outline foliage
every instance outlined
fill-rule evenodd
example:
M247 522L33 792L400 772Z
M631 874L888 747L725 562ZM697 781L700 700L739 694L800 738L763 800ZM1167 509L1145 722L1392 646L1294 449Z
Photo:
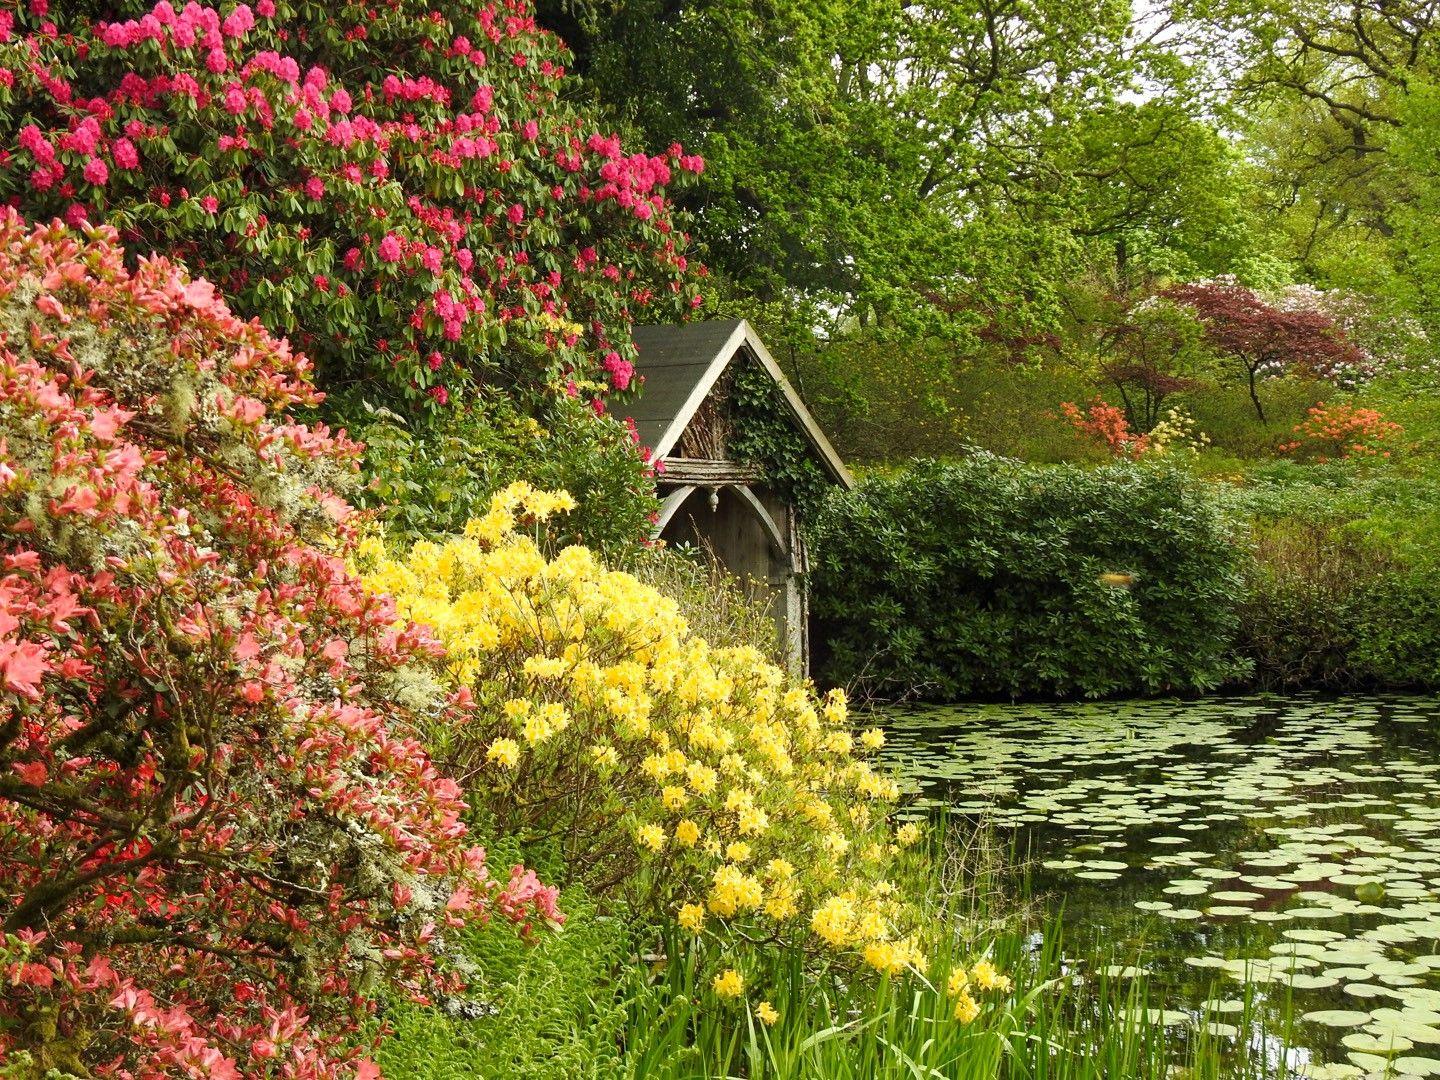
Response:
M1242 477L1250 469L1267 467L1276 459L1279 436L1305 420L1311 406L1333 394L1333 387L1307 379L1285 377L1266 381L1264 396L1267 424L1259 422L1246 386L1207 385L1202 389L1177 395L1177 406L1184 409L1211 440L1210 457L1228 455L1231 459L1228 474L1233 478Z
M1413 189L1425 183L1425 171L1398 149L1433 144L1422 99L1415 95L1435 73L1436 29L1432 11L1418 0L1381 5L1354 0L1320 6L1288 0L1209 0L1175 5L1186 24L1186 46L1201 54L1225 58L1214 66L1240 110L1251 157L1259 166L1259 198L1274 223L1281 253L1297 263L1301 279L1352 288L1386 299L1428 289L1422 261L1411 263L1412 255L1434 242L1433 224L1422 221Z
M1440 687L1440 617L1436 613L1436 597L1440 595L1440 567L1433 562L1402 565L1372 586L1357 621L1351 663L1367 684L1375 686L1429 688Z
M678 137L704 154L708 166L701 183L681 196L721 285L747 306L764 304L780 340L810 344L817 326L830 336L856 324L906 342L927 333L973 348L983 341L1017 349L1054 331L1061 289L1078 261L1090 259L1181 274L1224 272L1260 235L1245 211L1246 167L1200 106L1189 66L1144 35L1132 34L1129 4L943 0L925 5L847 0L826 4L745 0L550 0L540 12L570 40L590 93L658 146Z
M1427 333L1415 317L1381 307L1374 299L1349 290L1335 288L1322 290L1309 285L1292 284L1275 292L1274 303L1283 309L1315 311L1333 320L1337 327L1364 352L1369 361L1364 366L1337 370L1329 377L1342 388L1352 391L1368 385L1374 378L1402 379L1417 386L1433 384L1435 367Z
M1087 376L1070 365L1018 365L991 350L969 355L937 339L916 340L899 347L859 334L812 350L793 353L794 382L845 461L868 466L897 463L911 457L959 455L967 445L1035 461L1103 460L1107 457L1054 413L1058 400L1079 400L1096 392Z
M635 353L629 335L632 317L674 318L699 302L665 192L703 164L674 145L660 157L624 153L619 140L569 103L564 46L536 26L525 0L433 7L419 0L319 3L272 0L216 6L128 0L104 5L34 1L0 22L0 126L5 146L0 193L31 216L112 221L133 249L169 252L205 272L240 311L294 337L316 359L327 387L357 383L406 413L446 404L453 390L482 381L541 398L570 382L589 396L628 387Z
M1256 681L1263 687L1285 689L1310 687L1343 688L1364 681L1350 662L1365 604L1388 569L1388 560L1335 523L1299 516L1259 522L1254 526L1251 560L1246 563L1246 586L1240 612L1241 633L1240 650L1254 661Z
M896 873L913 857L902 849L920 838L918 825L890 830L897 785L864 760L884 742L878 729L855 736L848 726L844 695L836 691L821 702L751 647L716 649L691 633L674 602L623 572L604 570L586 549L572 546L548 561L534 540L513 531L526 520L538 523L569 504L567 497L515 486L497 496L490 511L445 545L419 543L401 560L372 554L371 586L396 595L400 613L433 628L447 648L450 680L474 696L478 712L463 725L439 724L430 737L441 759L452 764L497 831L531 845L553 845L567 875L602 896L621 896L637 914L676 919L693 938L705 965L745 968L748 942L765 948L788 944L896 975L926 963L918 908L896 886Z
M887 477L869 477L853 492L830 499L814 528L814 607L826 678L880 694L943 700L980 695L1096 695L1209 689L1244 672L1230 650L1237 626L1233 608L1239 589L1239 555L1212 500L1180 471L1121 463L1090 471L1068 466L1040 468L979 453L955 463L921 462Z
M1057 348L1059 359L1088 373L1119 395L1129 427L1147 433L1160 419L1164 403L1175 394L1197 388L1213 375L1214 360L1204 341L1201 324L1191 309L1156 294L1153 280L1128 288L1121 282L1083 279L1067 292L1070 329Z
M483 850L469 845L458 786L439 775L412 733L418 716L451 716L458 707L431 674L436 645L344 570L340 556L354 539L338 489L352 475L359 448L340 434L295 423L288 410L316 404L306 358L228 311L211 286L157 256L126 272L113 229L75 233L57 224L31 230L9 209L0 221L0 498L4 575L0 583L0 979L0 1057L29 1051L33 1075L270 1076L374 1075L354 1045L354 1022L380 985L420 997L453 979L437 971L435 951L448 929L495 913L517 922L558 918L552 893L518 867L506 886L488 878Z
M772 662L783 663L782 646L771 609L771 598L752 589L750 584L730 574L705 552L664 547L646 547L632 553L623 565L639 582L674 600L687 627L714 647L722 648L752 646Z
M564 932L545 936L531 945L503 935L470 931L461 940L466 965L473 971L466 997L449 999L444 1010L397 1002L385 1015L388 1031L375 1059L390 1080L507 1080L521 1073L572 1080L606 1080L623 1074L621 1061L627 1017L623 991L631 981L636 938L622 920L603 915L581 889L571 887L564 891L561 902L567 916Z
M1069 401L1060 403L1061 413L1078 433L1103 446L1114 456L1136 459L1144 455L1149 448L1150 440L1148 434L1138 434L1132 431L1124 410L1112 406L1097 396L1083 408Z
M1282 463L1254 472L1246 487L1228 490L1229 513L1248 522L1249 537L1240 649L1255 662L1257 683L1269 687L1428 687L1439 685L1435 664L1440 628L1433 599L1438 582L1435 554L1440 518L1440 490L1426 469L1413 476L1392 465L1380 470L1339 458L1321 466Z
M479 391L417 430L389 410L360 407L349 412L364 419L352 429L365 444L364 471L372 480L358 497L360 505L375 509L392 538L410 541L458 533L470 519L484 513L492 496L519 475L575 494L576 506L551 523L557 541L584 543L604 553L622 555L635 549L658 509L651 471L632 429L608 417L596 417L589 407L572 398L560 397L542 410L543 423L517 410L507 395Z
M931 977L853 981L841 970L827 971L818 979L803 954L787 949L767 958L756 979L760 988L742 998L723 998L689 959L667 963L649 983L632 992L629 1002L627 1067L631 1076L668 1080L731 1076L912 1078L918 1062L930 1064L939 1076L993 1077L1040 991L1013 995L1010 978L999 975L990 958L968 961L957 951L932 969ZM683 940L676 934L664 942L671 955L684 957Z
M1330 405L1320 402L1310 408L1305 422L1294 427L1293 434L1297 437L1279 446L1281 451L1302 458L1310 458L1321 462L1340 457L1388 457L1392 454L1389 448L1404 431L1402 426L1386 419L1380 410L1343 403Z
M1373 368L1369 356L1347 338L1334 319L1317 311L1278 308L1247 287L1228 282L1209 282L1175 286L1164 293L1170 300L1193 307L1205 327L1207 340L1214 348L1237 363L1258 418L1263 424L1267 419L1258 392L1258 381L1290 372L1335 381L1355 381L1361 372L1368 374Z
M768 484L798 508L802 516L808 514L834 483L817 459L814 450L794 419L780 387L761 367L748 365L737 371L732 387L735 424L729 450L735 459L760 466Z

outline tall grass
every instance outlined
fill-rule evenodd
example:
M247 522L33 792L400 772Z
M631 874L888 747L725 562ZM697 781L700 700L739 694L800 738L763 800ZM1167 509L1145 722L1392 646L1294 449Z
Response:
M529 946L496 946L493 934L477 940L468 960L476 992L439 1010L396 1006L386 1016L392 1030L379 1059L387 1077L409 1080L527 1075L558 1080L739 1080L1253 1080L1285 1080L1290 1032L1267 1030L1265 1003L1246 991L1243 1011L1217 1018L1240 1029L1238 1040L1209 1030L1199 1013L1167 1026L1153 1013L1177 1007L1144 978L1107 978L1110 963L1139 964L1141 957L1070 956L1060 915L1044 917L1022 865L984 832L960 825L940 829L929 888L937 925L945 930L932 972L987 955L1016 983L1012 994L984 994L985 1012L968 1026L954 1020L952 999L921 972L894 979L860 977L795 950L771 950L760 968L746 970L747 997L728 1002L715 998L680 929L644 927L603 913L582 893L570 897L567 929ZM763 997L780 1015L772 1028L759 1019L756 1009Z
M1208 1030L1203 1017L1189 1013L1183 1023L1164 1026L1156 1015L1165 1004L1143 979L1086 978L1071 970L1062 956L1059 921L1031 934L1012 934L995 943L995 958L1015 975L1019 992L969 1026L955 1022L947 996L920 976L869 983L847 982L836 974L814 978L797 956L779 956L764 977L780 1019L772 1029L759 1022L753 1009L716 1005L684 960L629 987L623 1075L640 1080L715 1080L741 1077L774 1080L925 1080L1119 1080L1182 1077L1186 1080L1279 1080L1292 1075L1284 1051L1290 1032L1267 1031L1253 995L1246 995L1244 1012L1221 1017L1243 1034L1237 1039Z

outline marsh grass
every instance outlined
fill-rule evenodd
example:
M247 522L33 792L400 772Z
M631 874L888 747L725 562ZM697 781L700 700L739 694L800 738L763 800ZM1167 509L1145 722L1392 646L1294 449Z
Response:
M746 994L730 1002L716 998L684 930L643 928L603 914L583 893L570 897L571 921L564 932L530 946L499 947L491 936L469 956L481 991L458 1011L395 1007L387 1018L393 1030L379 1059L386 1076L405 1080L443 1080L464 1077L627 1078L631 1080L1091 1080L1278 1080L1297 1075L1286 1063L1290 1030L1267 1030L1267 1016L1291 1014L1251 988L1216 986L1213 997L1229 992L1243 1001L1243 1011L1213 1018L1240 1029L1239 1039L1207 1030L1203 1014L1155 1016L1173 1005L1147 978L1109 978L1108 965L1141 964L1142 956L1068 956L1062 915L1042 919L1022 853L1005 847L987 830L957 826L934 829L934 868L924 885L935 900L937 925L947 927L932 972L987 955L1015 981L1012 994L983 994L985 1012L971 1025L956 1023L945 988L914 972L899 980L863 978L795 950L771 950L745 973ZM762 1023L755 1010L763 999L780 1015L773 1027Z
M1142 979L1085 978L1062 959L1060 922L1037 932L1008 935L995 943L995 960L1013 973L1020 989L1003 1007L991 1009L970 1026L956 1023L944 991L919 978L854 984L835 974L814 979L795 956L780 956L763 976L780 1021L768 1029L750 1008L721 1005L708 996L694 969L682 963L630 989L623 1075L641 1080L717 1080L740 1077L779 1080L974 1080L999 1077L1014 1080L1153 1080L1276 1080L1297 1075L1287 1057L1289 1030L1269 1031L1254 993L1245 993L1243 1011L1218 1018L1240 1030L1239 1039L1208 1030L1203 1015L1187 1013L1183 1022L1166 1025L1150 1014L1167 1008L1160 992Z

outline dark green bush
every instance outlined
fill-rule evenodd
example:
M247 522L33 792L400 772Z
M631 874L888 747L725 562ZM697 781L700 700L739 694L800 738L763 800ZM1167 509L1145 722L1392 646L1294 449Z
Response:
M1247 486L1237 489L1222 488L1231 513L1250 522L1240 649L1254 662L1256 681L1263 688L1423 688L1440 686L1440 479L1430 469L1373 468L1364 463L1335 462L1322 466L1276 463L1252 470Z
M1388 575L1371 591L1357 626L1354 664L1371 685L1425 689L1440 687L1440 567L1431 564L1403 568Z
M1243 597L1239 606L1241 627L1239 650L1253 662L1255 683L1267 689L1350 688L1366 681L1356 662L1355 654L1361 622L1374 611L1374 592L1390 571L1390 562L1341 523L1298 515L1256 521L1252 526Z
M1086 695L1208 690L1245 674L1232 648L1236 636L1241 554L1205 488L1180 471L1120 463L1091 470L1073 466L1037 467L979 452L956 463L922 462L829 499L813 523L814 603L819 676L882 696L916 695L936 701L975 696Z
M565 490L575 496L577 507L556 520L560 543L582 543L608 555L629 553L649 531L650 515L658 509L654 487L629 431L618 420L597 420L585 403L562 398L539 423L519 410L502 395L475 393L472 401L413 427L387 410L353 403L345 410L357 438L366 444L364 468L368 483L360 503L378 511L392 537L408 542L462 532L467 521L486 512L491 495L515 480L526 480L538 488Z

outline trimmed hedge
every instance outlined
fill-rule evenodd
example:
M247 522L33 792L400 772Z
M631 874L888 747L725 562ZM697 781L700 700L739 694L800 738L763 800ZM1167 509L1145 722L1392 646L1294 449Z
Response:
M1246 675L1249 664L1235 654L1243 555L1211 498L1182 471L1130 464L1088 469L1072 466L1033 466L983 452L955 462L921 461L897 473L869 478L850 493L836 493L822 505L812 524L817 677L880 696L951 700L965 697L1084 696L1209 690Z

